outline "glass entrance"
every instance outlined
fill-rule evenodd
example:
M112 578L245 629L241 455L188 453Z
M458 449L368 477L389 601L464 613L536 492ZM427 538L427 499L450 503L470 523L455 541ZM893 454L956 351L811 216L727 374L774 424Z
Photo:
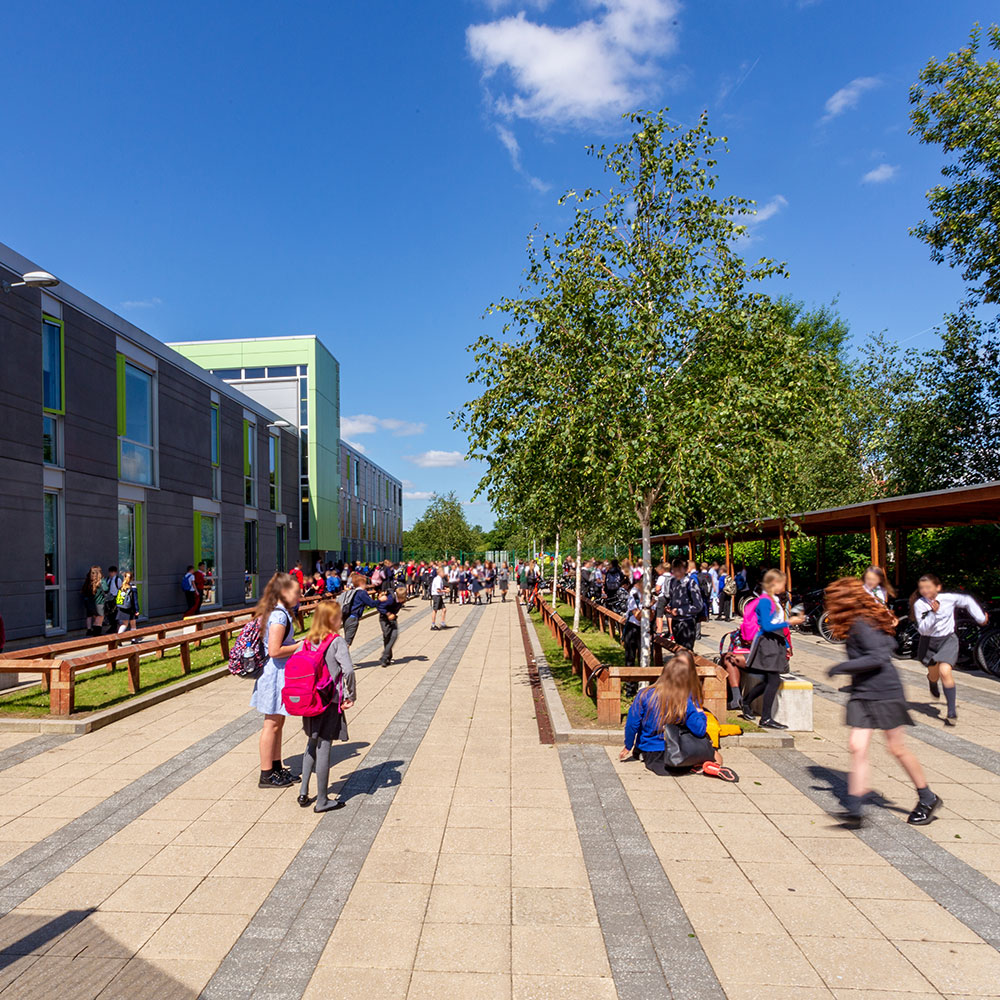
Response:
M146 617L148 613L144 599L144 560L142 502L118 502L118 568L120 573L131 572L139 603L140 617Z

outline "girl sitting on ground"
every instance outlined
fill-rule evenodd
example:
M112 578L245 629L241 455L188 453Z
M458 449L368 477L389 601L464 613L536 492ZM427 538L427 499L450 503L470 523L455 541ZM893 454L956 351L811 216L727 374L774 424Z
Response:
M630 758L642 759L647 769L659 775L676 774L692 771L734 782L739 780L735 772L722 764L722 753L714 748L707 734L707 716L701 705L700 686L692 654L683 651L665 662L660 675L652 685L638 692L629 710L626 722L624 745L619 758L624 761Z
M849 741L851 759L845 820L852 825L861 824L863 800L869 790L868 751L873 730L884 730L887 746L913 781L919 800L906 821L915 825L927 824L941 804L941 799L930 790L920 763L904 743L903 727L912 724L900 678L892 659L896 646L894 635L896 619L892 612L865 588L857 578L842 578L829 585L825 592L825 607L834 636L846 640L848 660L830 667L829 675L847 674L850 679L850 697L847 704L846 721L851 730Z
M313 812L320 813L341 808L346 804L342 799L330 800L328 794L331 748L334 740L345 742L349 739L345 711L354 704L356 693L355 673L347 642L340 634L342 623L342 609L337 601L323 601L316 606L306 641L314 649L322 645L329 637L333 637L325 652L325 662L331 681L325 696L330 698L326 708L320 715L303 717L303 726L308 742L303 758L300 793L297 802L303 808L314 802L309 796L310 777L315 769L317 780L317 794Z

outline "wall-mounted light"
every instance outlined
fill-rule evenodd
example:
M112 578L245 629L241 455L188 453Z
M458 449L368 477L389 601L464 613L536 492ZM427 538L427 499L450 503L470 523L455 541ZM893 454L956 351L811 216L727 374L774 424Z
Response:
M10 293L14 288L25 287L51 287L59 284L60 280L48 272L42 271L33 271L22 274L20 281L14 282L0 281L0 287L4 293Z

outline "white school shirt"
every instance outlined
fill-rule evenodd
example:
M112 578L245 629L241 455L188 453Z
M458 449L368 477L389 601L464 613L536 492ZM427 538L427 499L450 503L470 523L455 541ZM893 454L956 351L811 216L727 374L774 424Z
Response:
M955 609L961 607L968 611L981 626L986 620L986 615L974 599L965 594L941 593L936 597L940 608L935 612L929 603L923 596L916 600L913 607L913 616L921 635L936 637L945 637L955 632Z
M873 588L869 588L868 586L863 584L864 590L878 602L884 605L888 604L887 594L885 590L881 585L877 585Z
M663 593L669 581L669 575L666 573L661 573L656 580L655 589L657 593Z
M432 580L431 587L431 596L443 595L446 586L444 577L438 575Z

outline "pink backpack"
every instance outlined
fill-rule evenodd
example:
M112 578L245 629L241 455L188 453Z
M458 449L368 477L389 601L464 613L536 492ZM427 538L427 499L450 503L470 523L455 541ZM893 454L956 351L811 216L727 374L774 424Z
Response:
M337 635L330 635L316 646L306 640L300 650L289 657L285 664L282 702L287 712L292 716L311 717L321 715L331 703L336 690L325 661L326 653Z
M758 596L749 601L745 607L743 613L743 617L739 631L741 640L747 647L751 646L754 640L760 631L760 626L757 617L757 607L761 598Z

